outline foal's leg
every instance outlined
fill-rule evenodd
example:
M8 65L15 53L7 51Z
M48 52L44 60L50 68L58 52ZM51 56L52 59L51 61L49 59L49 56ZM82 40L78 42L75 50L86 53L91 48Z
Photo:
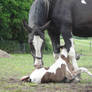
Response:
M76 59L74 45L72 35L72 28L70 24L68 25L69 24L66 24L62 25L61 29L61 33L65 42L65 46L68 52L68 54L72 62L74 69L77 70L78 68L77 62Z
M88 70L88 69L84 67L80 67L77 71L76 74L78 74L83 73L83 72L88 74L88 75L92 77L92 73L89 71Z
M53 49L53 54L55 59L58 59L60 54L60 47L59 49L60 43L60 33L58 32L54 29L49 29L48 32L49 35L52 43Z
M66 73L67 81L73 80L73 82L78 82L79 80L77 76L82 73L86 73L91 77L92 77L92 73L89 71L88 70L88 69L84 67L80 67L79 69L78 67L78 70L74 72L73 73L72 75L69 71L68 73L69 69Z

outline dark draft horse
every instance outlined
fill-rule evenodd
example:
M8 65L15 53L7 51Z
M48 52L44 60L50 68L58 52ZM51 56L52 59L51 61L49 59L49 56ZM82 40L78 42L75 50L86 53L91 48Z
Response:
M60 53L60 34L61 34L64 40L65 44L64 46L67 50L69 57L71 60L75 70L79 69L78 68L78 67L75 56L75 52L73 40L72 35L78 36L81 37L92 37L92 0L35 0L32 5L29 13L28 26L26 22L24 22L24 25L29 32L28 39L28 41L30 45L32 55L34 58L34 66L37 68L42 67L42 61L43 53L42 53L44 42L44 30L46 30L47 29L49 36L51 39L55 59L57 59L59 57Z

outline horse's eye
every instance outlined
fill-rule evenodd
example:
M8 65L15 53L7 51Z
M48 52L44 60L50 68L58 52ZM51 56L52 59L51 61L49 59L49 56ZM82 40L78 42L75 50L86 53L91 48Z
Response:
M33 44L33 40L30 40L30 44Z

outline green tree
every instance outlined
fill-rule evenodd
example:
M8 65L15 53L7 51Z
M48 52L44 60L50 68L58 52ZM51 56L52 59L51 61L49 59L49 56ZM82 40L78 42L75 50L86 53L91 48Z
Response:
M3 38L5 40L14 40L12 41L16 40L20 42L21 43L23 43L26 39L27 41L27 33L24 31L23 26L23 22L22 24L23 19L29 20L28 19L28 15L30 7L33 1L34 0L0 0L0 39ZM51 47L50 42L49 44L49 39L46 33L45 44L45 49L46 51L50 51Z
M0 37L1 37L6 40L7 39L11 39L18 40L19 37L17 36L21 36L19 34L23 35L21 34L25 35L24 31L22 32L23 27L22 22L23 19L27 19L28 17L28 13L30 8L30 4L31 5L33 0L0 0Z

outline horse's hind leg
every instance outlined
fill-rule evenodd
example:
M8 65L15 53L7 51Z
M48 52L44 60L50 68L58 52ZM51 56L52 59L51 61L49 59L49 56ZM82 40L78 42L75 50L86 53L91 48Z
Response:
M58 58L60 54L60 33L58 31L58 29L57 31L54 27L53 29L49 29L48 32L49 35L52 43L53 49L53 54L55 59L59 59Z

